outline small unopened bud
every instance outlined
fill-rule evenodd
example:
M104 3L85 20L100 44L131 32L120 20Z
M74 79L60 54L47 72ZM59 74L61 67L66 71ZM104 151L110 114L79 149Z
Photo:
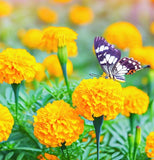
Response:
M63 65L67 63L68 56L67 51L67 49L66 44L65 46L59 47L58 48L58 53L57 53L59 61L60 61L61 65Z
M138 145L140 144L141 140L141 127L137 126L136 129L135 141L135 145L139 146Z

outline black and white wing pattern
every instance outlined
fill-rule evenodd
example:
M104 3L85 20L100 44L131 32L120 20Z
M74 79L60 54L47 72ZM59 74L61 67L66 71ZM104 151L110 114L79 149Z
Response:
M135 73L135 72L144 68L150 67L149 65L142 67L140 63L132 58L125 57L121 59L121 51L113 47L115 46L110 44L102 37L96 37L94 41L94 46L97 58L103 70L107 75L109 77L122 82L125 82L125 76L123 75L127 75Z
M137 62L139 61L132 59L134 58L123 57L125 58L120 59L119 61L115 66L112 71L113 76L115 80L121 81L124 82L125 80L124 74L125 75L127 75L132 74L141 69L143 69L140 63L141 62Z
M107 75L108 76L110 76L113 69L116 63L120 60L121 54L121 52L117 49L113 47L115 46L110 44L102 37L96 37L94 41L94 46L97 58L103 70Z

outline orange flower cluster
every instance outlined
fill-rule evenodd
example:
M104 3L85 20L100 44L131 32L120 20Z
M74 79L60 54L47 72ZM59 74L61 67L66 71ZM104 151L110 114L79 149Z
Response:
M12 10L12 5L5 1L1 0L0 1L0 17L7 16L11 14Z
M83 6L77 5L73 5L75 6L72 6L70 10L69 17L71 22L78 25L82 25L87 24L92 22L94 16L93 14L93 10L92 12L91 8Z
M42 38L42 34L43 35L41 30L37 29L29 29L27 32L26 30L24 34L24 31L20 30L23 32L19 33L20 34L19 36L21 37L19 37L24 45L28 47L28 48L35 49L39 48L40 43Z
M117 82L112 80L113 79L106 79L102 77L98 78L100 79L94 78L92 79L82 80L75 90L72 96L73 105L77 107L77 109L81 115L89 120L94 120L93 117L99 117L103 115L105 116L107 120L109 119L113 119L122 111L123 107L123 102L122 89L121 85Z
M67 46L68 56L74 55L73 56L77 54L77 48L76 43L77 42L73 41L77 39L77 33L70 29L71 28L63 27L52 27L54 26L46 28L43 31L43 35L42 40L40 45L42 49L47 51L48 52L56 52L58 51L58 47L62 47L66 45Z
M47 57L46 57L43 62L43 64L48 71L51 77L61 77L63 75L62 70L60 63L58 59L58 56L56 55L51 55ZM68 76L70 76L72 74L73 70L73 66L72 62L68 59L66 66L66 68Z
M34 135L38 138L39 142L47 146L48 147L55 147L62 146L62 145L64 142L66 146L69 145L70 145L79 138L79 136L83 131L84 126L84 122L78 115L75 109L71 108L70 105L62 100L58 100L60 101L55 101L51 104L52 103L48 103L45 107L38 110L37 112L37 116L34 116Z
M145 46L147 47L140 47L132 48L130 51L130 56L139 61L143 64L147 64L151 66L152 69L154 69L154 62L153 64L154 60L154 47L150 46Z
M5 141L7 140L10 135L12 129L14 124L14 120L10 112L7 107L4 106L0 104L0 142Z
M37 158L37 159L42 160L59 160L59 158L57 156L46 153L44 154L45 158L44 159L43 155L39 155Z
M47 7L40 7L37 12L39 19L46 23L56 23L58 19L57 13L49 8Z
M152 132L147 136L146 141L145 151L147 155L149 158L153 158L154 156L154 132Z
M149 102L149 98L147 94L141 90L133 86L128 86L130 87L123 88L124 98L125 96L124 103L124 111L123 109L122 114L126 116L130 116L130 113L141 114L145 113L147 110Z
M104 32L103 36L109 43L114 44L119 48L122 49L130 48L134 47L138 46L137 47L142 45L142 38L140 33L136 27L132 24L127 22L116 22L118 23L114 23L107 27L107 28Z
M36 73L37 70L38 72L38 66L34 57L28 53L25 49L19 49L7 48L7 49L2 51L0 54L1 54L0 59L0 83L1 83L5 82L10 84L15 83L21 83L22 80L25 80L29 81L33 79Z

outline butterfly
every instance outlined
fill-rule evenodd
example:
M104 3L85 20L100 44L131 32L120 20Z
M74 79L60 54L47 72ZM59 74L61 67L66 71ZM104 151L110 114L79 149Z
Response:
M114 47L115 46L110 44L102 37L95 37L94 42L94 46L96 55L99 62L103 70L106 74L107 79L109 77L113 79L121 82L125 82L125 76L123 75L129 75L135 73L135 72L144 68L150 67L150 65L142 66L141 67L141 63L136 60L132 59L134 58L129 58L127 57L121 58L121 54L120 50L119 50Z

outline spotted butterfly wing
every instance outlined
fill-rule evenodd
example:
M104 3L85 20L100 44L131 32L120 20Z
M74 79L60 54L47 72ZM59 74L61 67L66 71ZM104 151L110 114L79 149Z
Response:
M106 73L107 77L109 77L122 82L125 82L125 78L124 75L128 74L132 74L134 73L138 70L142 69L142 65L141 67L140 62L137 61L132 58L125 57L121 59L121 51L113 47L115 46L110 44L102 37L96 37L94 41L94 46L97 58L104 72Z
M117 49L115 49L113 45L109 44L104 38L100 37L96 37L94 41L94 46L96 54L96 55L101 66L104 71L107 75L107 76L111 75L112 70L117 62L119 61L121 56L121 52Z

